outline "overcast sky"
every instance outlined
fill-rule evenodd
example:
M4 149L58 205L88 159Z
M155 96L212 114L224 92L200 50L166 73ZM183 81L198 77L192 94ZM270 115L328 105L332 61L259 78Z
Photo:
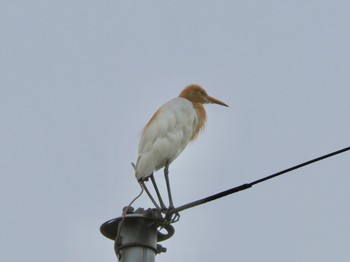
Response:
M180 205L259 178L318 156L350 145L350 1L299 0L271 1L252 0L226 1L104 1L78 0L72 1L13 0L0 2L0 178L0 261L13 262L33 261L72 262L115 261L113 242L102 236L98 229L103 222L121 215L121 210L140 192L130 163L136 159L140 131L158 107L179 94L190 82L203 86L209 94L227 103L229 108L207 105L208 124L203 134L181 154L169 168L175 205ZM317 262L344 261L349 258L350 234L349 184L350 153L346 153L258 185L249 190L182 212L174 237L162 243L169 251L156 257L159 262L192 261L252 261ZM133 207L152 207L151 203L144 194ZM156 177L162 185L163 173L158 172Z

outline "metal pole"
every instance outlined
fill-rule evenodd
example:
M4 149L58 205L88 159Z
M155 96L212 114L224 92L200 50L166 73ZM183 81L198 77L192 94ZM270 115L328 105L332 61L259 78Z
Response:
M122 262L154 262L156 253L166 252L167 249L156 243L165 240L171 237L174 233L174 228L168 223L164 224L162 216L158 210L154 209L145 210L140 208L134 212L128 212L123 219L123 216L108 221L101 225L100 230L103 235L108 238L115 241L114 248L119 261ZM162 233L157 230L161 226L166 230L167 234Z

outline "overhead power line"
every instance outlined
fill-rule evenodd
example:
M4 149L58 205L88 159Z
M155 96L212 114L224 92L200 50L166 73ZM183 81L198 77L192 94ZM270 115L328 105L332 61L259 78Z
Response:
M285 174L292 171L311 164L331 157L345 152L350 150L350 146L345 148L344 148L313 159L294 166L278 172L260 179L254 181L250 183L246 183L236 187L221 192L199 200L195 201L189 203L178 207L174 209L169 212L171 214L179 213L181 211L200 205L217 199L225 196L245 190L252 187L252 186L266 181L271 179Z

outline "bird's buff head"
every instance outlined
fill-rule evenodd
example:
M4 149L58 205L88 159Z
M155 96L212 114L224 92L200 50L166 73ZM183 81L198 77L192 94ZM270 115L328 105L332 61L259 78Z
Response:
M202 104L209 103L213 103L224 106L228 107L228 105L223 102L208 95L206 91L201 87L198 85L190 85L184 89L180 94L179 97L185 98L189 100L193 103L198 103Z

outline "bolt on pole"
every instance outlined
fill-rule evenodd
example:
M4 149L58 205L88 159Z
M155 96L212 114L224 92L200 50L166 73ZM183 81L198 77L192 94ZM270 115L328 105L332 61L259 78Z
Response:
M155 262L155 255L166 251L167 249L156 243L170 238L174 233L174 227L168 223L162 223L162 216L158 210L152 209L145 210L141 208L137 209L134 213L129 207L128 210L125 216L122 216L108 221L101 225L100 230L104 236L114 241L114 246L115 252L120 262ZM160 227L164 228L168 233L162 233L157 229Z

